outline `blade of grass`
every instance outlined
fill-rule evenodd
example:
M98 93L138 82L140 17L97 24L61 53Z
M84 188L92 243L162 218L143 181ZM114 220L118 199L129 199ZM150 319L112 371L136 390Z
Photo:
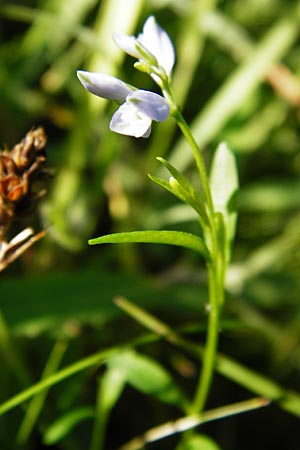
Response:
M52 12L26 6L12 4L8 5L0 6L0 15L11 20L28 23L32 23L36 20L40 21L43 20L44 22L49 24L49 27L55 28L57 18L56 14ZM103 43L97 39L97 37L92 30L79 24L79 23L71 27L66 22L64 25L64 30L78 41L84 44L93 50L96 50L100 53L106 53Z
M98 381L98 389L96 403L94 422L92 437L90 448L90 450L100 450L104 449L105 439L105 433L108 420L112 410L119 398L127 381L120 370L113 368L107 368L105 372Z
M32 400L28 406L26 413L22 422L19 429L16 440L22 445L26 443L37 421L46 399L47 394L49 389L45 389L45 390L35 397ZM56 372L58 367L59 366L67 348L67 343L64 341L57 341L54 346L46 364L42 375L41 380L44 380Z
M70 409L65 413L55 419L45 430L43 434L43 442L46 446L50 446L54 445L58 443L62 440L72 440L71 435L72 430L84 421L92 419L94 414L93 415L93 410L91 407L82 405L78 407ZM69 448L76 449L80 447L75 445L73 440L72 444L69 444Z
M50 376L29 387L0 405L0 416L19 405L21 405L25 401L38 394L50 387L82 371L95 366L100 365L105 361L108 356L113 354L114 352L118 352L120 348L112 348L98 352L88 357L82 359L72 364Z
M160 440L171 435L189 430L205 423L234 415L251 411L268 405L269 403L265 398L253 398L252 399L218 408L204 412L201 416L194 415L181 418L161 425L151 429L146 432L141 436L138 436L119 448L119 450L138 450L144 447L146 444Z
M25 54L31 54L41 50L46 46L47 51L47 55L50 60L55 59L65 48L68 44L77 26L84 21L86 16L90 11L96 2L96 0L78 0L75 2L71 0L66 0L62 2L59 0L51 0L44 3L42 14L39 14L39 10L35 10L36 14L35 18L28 32L25 36L21 44L21 51ZM51 19L54 18L54 24Z
M230 358L224 355L219 353L216 358L215 369L218 373L246 388L256 394L278 403L281 408L297 417L300 415L300 395L294 391L286 389L267 377L256 372L244 366ZM146 328L164 338L171 343L191 353L201 359L203 355L203 347L195 345L193 342L183 338L163 322L136 305L123 298L117 298L116 303L118 306Z
M109 348L82 359L70 365L53 375L33 385L0 405L0 416L21 404L35 395L52 386L86 369L103 364L109 357L125 349L152 342L162 337L174 345L190 353L200 359L202 359L203 353L203 347L193 344L195 343L183 338L162 321L127 300L120 297L115 300L117 305L145 327L155 333L155 335L145 335L122 346ZM216 372L244 387L256 394L277 402L280 407L298 418L300 414L300 395L292 390L287 390L272 380L244 366L222 354L218 354L216 358Z
M52 375L40 381L7 400L0 405L0 416L12 409L20 405L24 402L48 388L57 384L76 374L88 369L102 364L111 356L120 352L127 348L131 348L137 345L151 341L156 340L156 337L148 335L128 342L125 345L112 347L95 353L85 358L83 358L64 368Z

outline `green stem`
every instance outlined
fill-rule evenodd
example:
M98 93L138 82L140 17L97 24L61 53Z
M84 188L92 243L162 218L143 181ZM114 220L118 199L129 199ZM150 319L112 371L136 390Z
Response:
M190 146L191 150L192 150L195 161L200 177L205 197L208 207L210 213L213 214L213 205L209 183L209 182L205 166L204 161L201 154L197 144L191 132L189 127L177 106L173 110L173 115L177 123Z
M170 87L170 82L168 77L164 77L166 78L161 78L162 85L161 86L162 92L164 96L169 103L171 107L171 115L173 116L190 146L193 154L194 158L199 174L208 208L211 216L213 216L213 210L214 212L213 204L209 182L204 161L202 155L198 146L191 131L180 110L174 99L172 91Z
M217 234L214 217L214 207L208 178L205 165L200 151L187 123L176 105L173 109L173 115L192 150L197 168L199 173L208 209L209 225L208 229L203 230L206 235L206 240L210 243L211 261L208 265L209 281L209 317L206 341L203 359L203 364L195 394L189 413L201 413L204 409L212 381L216 356L217 352L220 309L219 305L223 304L224 290L222 281L222 261Z
M223 287L220 286L218 273L212 265L208 266L209 276L209 316L207 334L203 357L203 361L202 368L195 395L190 409L190 413L196 413L200 414L203 410L207 399L212 381L218 344L220 311L219 305L222 303L221 299L223 296Z
M169 79L162 79L162 91L171 106L171 114L175 119L191 148L201 181L207 207L208 219L209 223L203 230L205 238L210 254L210 262L208 263L209 283L209 317L207 335L203 359L203 364L195 395L190 409L190 413L201 413L205 405L209 392L212 381L217 351L220 312L224 299L225 257L223 249L218 237L218 230L212 196L208 177L204 161L202 155L195 139L189 127L174 100L172 92L169 85Z
M206 240L210 243L211 261L208 265L209 279L209 317L207 334L202 368L195 395L191 407L191 413L201 413L205 405L209 392L212 381L218 344L218 338L220 311L220 305L222 305L224 296L224 272L222 253L219 242L217 238L217 232L214 217L214 209L209 182L204 162L199 149L190 129L177 106L173 109L173 114L180 128L191 147L201 180L208 208L208 213L210 224L208 229L203 230L206 235Z

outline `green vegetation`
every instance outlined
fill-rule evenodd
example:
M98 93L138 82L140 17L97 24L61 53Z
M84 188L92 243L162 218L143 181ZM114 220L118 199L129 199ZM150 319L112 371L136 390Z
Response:
M169 450L296 450L299 446L300 388L300 214L300 142L299 137L300 75L299 2L279 0L163 0L36 0L4 2L0 6L0 183L0 355L0 448L4 450L115 450L154 449ZM117 105L86 93L75 74L78 69L109 74L141 89L162 93L149 75L133 68L134 59L118 49L111 36L113 31L136 36L151 14L175 43L176 59L170 91L167 82L161 87L171 106L171 116L160 124L153 121L151 136L146 140L112 133L108 127ZM28 138L40 134L42 126L47 137L45 151Z

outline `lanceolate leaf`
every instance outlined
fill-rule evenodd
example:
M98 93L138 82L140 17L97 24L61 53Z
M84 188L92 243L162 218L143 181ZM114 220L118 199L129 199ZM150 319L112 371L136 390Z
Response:
M138 390L144 393L155 397L164 402L183 407L186 403L186 400L183 394L167 370L155 360L132 350L127 350L111 357L107 363L110 369L114 369L119 371L129 384Z
M80 423L84 420L90 419L93 417L94 413L93 409L87 406L83 406L76 409L71 410L65 414L57 418L46 430L43 436L43 440L46 445L51 445L56 443L62 439L72 431L74 427Z
M202 239L195 235L185 232L165 230L161 231L153 230L149 230L145 231L139 231L120 233L106 235L89 240L90 245L113 243L152 243L173 245L191 249L201 254L206 260L209 258L207 249Z
M196 193L193 189L192 184L186 189L184 185L181 182L183 177L178 178L173 175L168 182L162 179L152 175L148 174L149 178L154 182L174 195L178 198L183 202L191 206L197 213L201 218L206 218L206 213L203 202L199 194ZM186 180L187 184L189 182ZM173 182L170 181L173 179Z
M108 368L100 378L96 406L95 410L94 423L91 443L90 450L94 450L96 449L100 450L104 448L103 444L104 444L107 425L111 412L121 395L126 383L125 374L117 368Z
M210 176L210 181L211 189L215 211L222 214L224 220L226 236L226 242L229 251L231 241L233 240L235 233L236 218L237 216L234 202L238 187L238 178L235 160L233 155L225 143L221 143L218 147L215 154L212 164Z
M164 159L160 157L155 158L162 164L163 164L166 168L182 187L182 188L190 194L195 195L196 195L195 191L193 187L183 174L180 173L174 166L169 163Z
M203 200L198 192L197 193L193 186L182 173L164 159L160 157L155 158L169 171L172 176L169 181L169 185L171 186L171 192L186 203L193 207L198 214L205 220L207 218ZM175 181L173 185L171 182L171 179L172 177Z
M171 188L170 183L158 177L148 174L149 179L164 189L168 191L172 194L176 196L178 198L183 202L185 203L185 200L183 196L177 191L176 192Z

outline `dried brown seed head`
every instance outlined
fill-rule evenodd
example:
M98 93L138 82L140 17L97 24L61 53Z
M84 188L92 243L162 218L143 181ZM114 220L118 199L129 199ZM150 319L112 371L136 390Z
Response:
M42 127L28 132L24 138L10 151L8 149L0 150L0 255L0 271L9 264L30 245L37 240L34 236L28 240L24 239L20 240L15 243L13 239L7 243L7 234L13 221L29 214L36 206L40 199L46 192L45 185L44 168L43 166L46 159L45 152L46 136ZM41 231L37 236L42 237Z

